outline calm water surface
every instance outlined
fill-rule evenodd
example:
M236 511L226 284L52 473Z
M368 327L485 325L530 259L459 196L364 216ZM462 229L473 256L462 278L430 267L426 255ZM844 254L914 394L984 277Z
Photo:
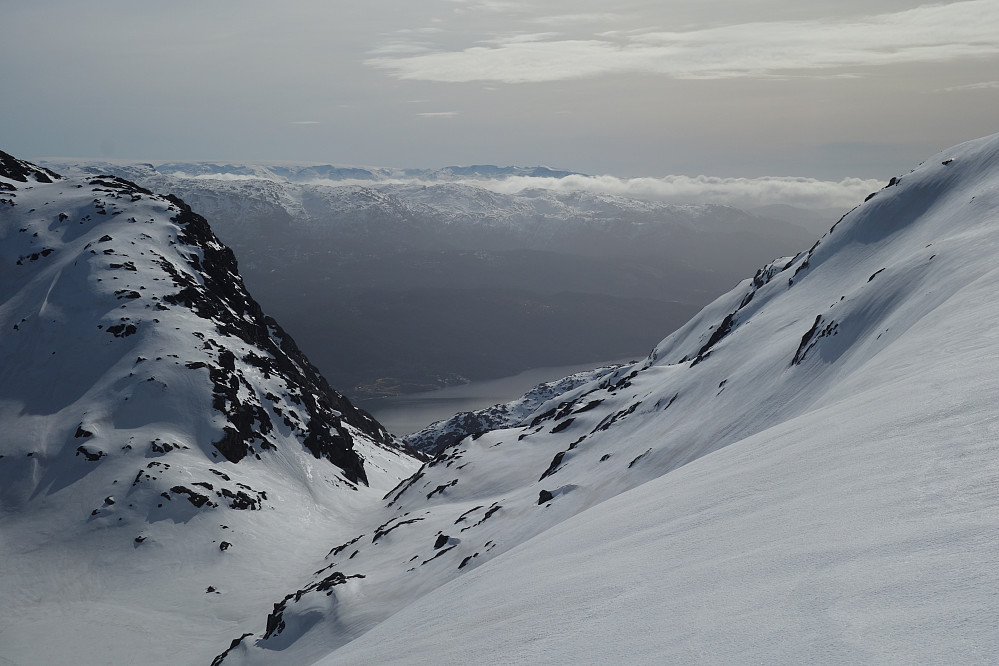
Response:
M461 411L471 411L510 401L521 396L539 383L560 379L574 373L616 363L627 363L634 359L620 359L615 361L594 362L576 365L536 368L506 378L478 381L428 392L357 401L356 405L369 412L392 433L402 436L415 432L438 420L446 419Z

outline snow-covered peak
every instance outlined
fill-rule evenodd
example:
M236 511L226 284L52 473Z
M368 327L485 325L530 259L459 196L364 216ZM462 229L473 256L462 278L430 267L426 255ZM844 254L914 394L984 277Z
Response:
M276 594L291 581L299 555L282 553L285 544L317 529L350 532L358 510L393 486L417 464L377 422L330 387L277 322L265 315L244 288L233 253L219 241L205 221L177 197L159 195L115 176L63 177L0 154L0 534L3 655L45 663L67 663L75 648L41 637L70 636L88 626L116 663L142 658L133 650L175 641L175 637L151 638L158 623L168 634L183 635L176 622L225 628L256 594L236 592L237 582L251 580ZM211 659L204 643L194 643L182 661ZM142 614L130 631L119 625L129 614ZM74 576L90 581L83 588L65 587ZM255 572L270 559L273 571ZM95 604L116 610L92 613Z

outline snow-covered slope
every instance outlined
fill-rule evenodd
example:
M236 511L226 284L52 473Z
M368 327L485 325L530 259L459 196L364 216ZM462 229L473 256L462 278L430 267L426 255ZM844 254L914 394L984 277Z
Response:
M211 660L213 638L233 629L271 589L275 595L307 571L296 566L308 552L308 535L352 533L357 512L409 474L416 463L379 424L332 389L274 320L265 316L243 287L232 252L218 241L205 221L178 198L163 197L116 177L62 178L0 152L0 599L0 655L4 663L197 663Z
M903 175L848 214L806 253L776 261L719 299L655 348L647 359L564 393L537 408L527 425L470 436L439 455L387 495L376 521L331 549L315 575L276 602L270 615L240 629L220 663L466 663L487 657L499 663L548 662L991 662L999 652L994 620L999 610L999 467L995 406L999 393L999 267L999 134L950 149Z

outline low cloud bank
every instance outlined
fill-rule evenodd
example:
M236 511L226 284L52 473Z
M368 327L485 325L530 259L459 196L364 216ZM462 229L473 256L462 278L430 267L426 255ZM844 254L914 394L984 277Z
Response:
M582 192L680 204L716 203L745 209L780 204L815 210L850 208L861 202L870 193L883 187L886 182L874 179L849 178L833 181L804 177L780 176L749 178L673 175L662 177L645 177L625 178L609 175L596 176L577 174L561 177L546 177L513 175L493 178L484 177L472 178L443 177L437 172L403 177L389 169L373 169L369 179L316 179L305 181L294 179L298 184L330 187L357 186L371 188L390 186L412 186L433 187L451 183L476 187L500 194L517 194L533 190L545 190L562 193ZM178 169L166 172L172 177L199 180L244 181L268 180L288 182L286 177L275 174L265 165L241 168L239 173L220 171L208 173L190 173Z
M515 177L503 180L472 183L497 192L517 192L532 188L541 188L564 192L578 191L666 201L676 203L719 203L744 208L775 204L784 204L808 208L832 208L856 205L869 193L883 186L883 182L876 180L849 178L838 181L828 181L799 177L726 178L706 176L680 176L674 175L658 178L645 177L625 179L605 175L601 176L570 176L563 178L531 178Z
M885 182L873 179L847 178L837 181L827 181L803 177L724 178L701 175L697 176L672 175L659 178L646 177L624 178L607 175L598 176L572 175L560 178L514 176L498 179L458 179L446 181L481 188L501 194L517 194L530 190L548 190L561 193L583 192L681 204L717 203L745 209L777 204L781 204L810 209L849 208L863 201L867 194L884 186ZM311 184L334 186L354 185L368 187L387 185L437 186L443 183L438 180L392 178L378 181L362 180L315 181Z

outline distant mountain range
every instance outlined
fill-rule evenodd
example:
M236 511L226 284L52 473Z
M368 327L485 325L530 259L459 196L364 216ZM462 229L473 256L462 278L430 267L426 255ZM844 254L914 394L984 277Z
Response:
M583 363L638 355L762 262L808 245L814 235L801 226L719 205L678 205L599 194L533 189L501 194L483 186L509 177L562 177L568 174L541 167L450 167L434 170L361 169L327 166L250 166L192 163L114 165L104 163L76 166L88 174L109 171L156 191L176 193L212 222L219 236L235 250L244 276L259 301L279 318L330 380L356 398L423 390L463 381L505 376L542 365Z

